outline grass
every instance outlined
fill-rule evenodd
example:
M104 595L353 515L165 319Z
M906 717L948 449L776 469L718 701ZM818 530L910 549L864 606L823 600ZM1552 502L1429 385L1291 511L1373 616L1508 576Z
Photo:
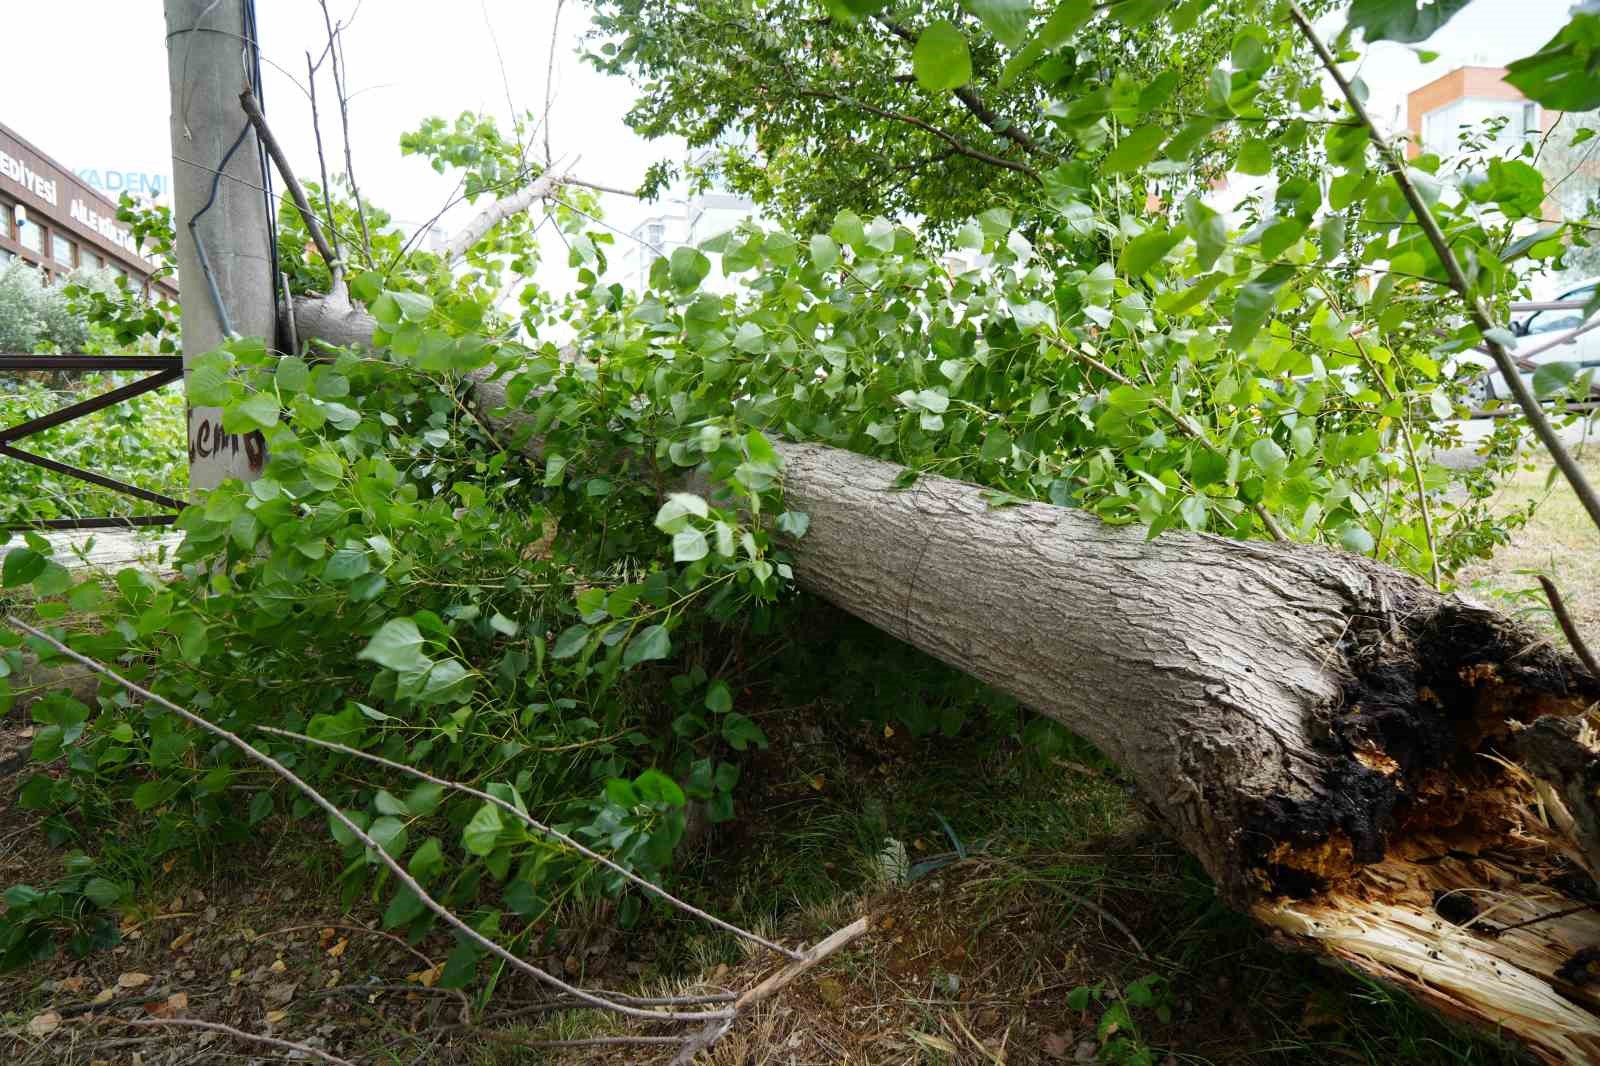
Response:
M1562 593L1574 621L1594 647L1600 640L1600 535L1565 480L1548 460L1533 463L1505 483L1494 504L1499 513L1508 513L1531 501L1539 503L1531 519L1493 559L1469 567L1457 576L1457 587L1479 598L1495 601L1505 610L1552 630L1554 623L1536 576L1549 576ZM1577 458L1592 484L1600 484L1600 448L1591 443Z

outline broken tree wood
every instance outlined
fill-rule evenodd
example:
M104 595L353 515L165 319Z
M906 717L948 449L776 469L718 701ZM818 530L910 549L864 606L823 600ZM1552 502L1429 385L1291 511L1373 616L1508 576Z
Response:
M1138 528L1108 526L1089 514L1033 502L995 509L978 486L926 475L904 492L892 488L902 468L839 449L783 442L785 506L811 515L810 533L791 546L798 585L1012 696L1094 742L1126 771L1172 834L1202 861L1224 896L1287 944L1322 952L1410 992L1447 1015L1513 1034L1548 1062L1600 1058L1600 912L1580 906L1600 900L1575 831L1588 810L1572 811L1574 781L1600 781L1600 759L1589 749L1568 751L1563 781L1546 787L1514 764L1523 727L1544 718L1580 720L1600 697L1600 679L1503 616L1358 555L1315 547L1169 533L1151 542ZM516 419L497 380L481 378L476 399L497 420ZM361 344L372 320L341 311L330 343Z

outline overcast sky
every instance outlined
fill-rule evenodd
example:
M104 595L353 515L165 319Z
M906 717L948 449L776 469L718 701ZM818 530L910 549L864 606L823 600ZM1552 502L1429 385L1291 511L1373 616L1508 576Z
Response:
M484 109L504 119L510 108L541 110L557 0L458 0L446 5L420 0L364 0L346 38L355 170L366 197L412 223L431 217L448 198L454 185L420 160L399 155L398 137L425 117ZM0 119L68 167L170 173L165 30L159 0L50 0L40 3L0 0L5 8L6 72ZM575 174L608 184L631 188L655 159L679 157L681 144L643 142L622 121L634 94L627 82L598 74L575 57L579 38L589 25L583 0L567 0L555 43L556 87L551 143L557 155L577 160ZM1424 66L1408 48L1385 42L1372 49L1362 68L1375 114L1386 120L1403 119L1404 94L1462 64L1498 65L1537 49L1563 25L1570 0L1476 0L1427 45L1441 57ZM258 0L258 17L266 74L265 94L268 117L301 174L316 173L307 99L296 83L305 81L305 55L325 38L317 0ZM607 197L607 217L625 229L651 210L618 197ZM357 0L330 0L336 17L349 18Z

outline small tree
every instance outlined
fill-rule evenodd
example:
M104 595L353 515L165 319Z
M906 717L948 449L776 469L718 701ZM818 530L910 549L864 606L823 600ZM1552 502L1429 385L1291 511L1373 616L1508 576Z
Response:
M89 338L89 327L85 319L72 309L63 288L44 285L38 269L14 260L0 268L0 352L27 353L46 348L59 351L81 350Z

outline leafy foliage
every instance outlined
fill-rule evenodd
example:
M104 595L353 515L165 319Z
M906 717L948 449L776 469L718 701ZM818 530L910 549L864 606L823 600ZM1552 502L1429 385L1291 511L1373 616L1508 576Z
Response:
M375 779L344 756L256 733L269 724L474 782L654 878L665 877L694 802L714 821L734 816L741 754L769 742L729 664L785 623L791 555L810 519L784 507L781 439L817 441L901 463L901 489L929 470L983 484L992 507L1042 499L1161 535L1172 528L1341 546L1438 579L1507 536L1485 504L1520 443L1511 421L1484 442L1485 464L1457 472L1428 458L1458 440L1481 336L1441 297L1444 272L1361 127L1324 96L1274 10L1255 3L1118 4L1105 11L1064 0L1040 20L1019 3L889 5L835 0L825 18L798 0L683 5L599 0L600 64L652 76L636 118L649 132L687 131L698 145L747 129L762 152L728 173L813 226L747 225L656 260L641 293L605 282L610 236L587 225L595 205L575 192L553 215L580 287L559 302L527 282L537 255L530 218L505 219L455 269L397 239L374 210L349 288L379 323L372 348L271 354L260 341L236 341L191 367L191 402L222 407L227 432L261 431L270 457L258 481L225 483L183 514L177 576L164 582L129 569L108 586L72 578L36 537L5 555L2 577L70 640L290 763L482 933L523 943L564 907L612 894L628 923L644 911L639 894L491 806ZM154 822L163 841L235 842L314 809L171 717L105 690L94 708L42 703L39 762L64 761L67 772L32 774L19 797L76 835L131 807ZM1560 240L1520 241L1517 225L1544 196L1544 178L1524 161L1470 154L1454 162L1423 154L1408 166L1472 271L1473 295L1499 309L1525 286L1519 270L1556 261ZM512 193L538 177L519 145L477 116L430 121L404 143L482 197ZM340 825L329 825L344 860L340 892L383 906L385 925L419 935L433 920ZM1213 166L1274 178L1229 220L1204 194ZM296 291L318 291L329 279L288 211L279 244ZM985 141L989 161L954 150L930 161L899 113ZM862 701L920 733L959 731L964 700L892 709ZM469 383L504 394L492 429L467 404ZM478 954L463 942L446 966L446 984L470 982ZM872 696L873 684L847 656L830 679ZM333 189L335 229L353 238L362 221ZM864 157L914 175L882 186ZM970 80L982 85L988 120L959 96ZM1024 732L1041 750L1065 740L1043 728ZM876 654L903 678L921 666ZM734 291L711 291L718 268Z

